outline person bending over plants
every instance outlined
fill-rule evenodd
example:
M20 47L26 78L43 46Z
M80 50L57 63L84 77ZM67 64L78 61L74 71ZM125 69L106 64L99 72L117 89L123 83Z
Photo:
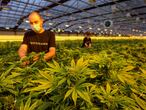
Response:
M85 36L83 40L82 47L89 48L91 48L91 41L90 34L91 33L87 32L86 31Z
M42 52L45 52L45 54L43 58L46 61L48 61L54 57L56 53L55 35L56 34L52 32L44 29L43 24L44 19L42 17L39 13L40 12L34 11L30 13L28 17L30 26L31 28L31 30L26 32L24 35L23 41L20 46L18 50L18 54L20 58L20 59L24 59L29 53L33 52L37 53L39 54L37 54L33 57L33 61L37 61L39 59L40 55L39 53ZM25 61L24 64L25 65L29 64L30 63L29 61Z

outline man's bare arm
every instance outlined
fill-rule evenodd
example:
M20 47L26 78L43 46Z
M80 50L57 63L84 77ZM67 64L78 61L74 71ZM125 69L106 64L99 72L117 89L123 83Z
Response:
M54 57L56 53L56 48L54 47L50 47L49 49L49 53L48 51L44 56L44 60L46 60L46 61Z
M18 51L18 54L21 60L22 59L25 57L26 57L27 51L28 46L25 44L21 44L21 45Z

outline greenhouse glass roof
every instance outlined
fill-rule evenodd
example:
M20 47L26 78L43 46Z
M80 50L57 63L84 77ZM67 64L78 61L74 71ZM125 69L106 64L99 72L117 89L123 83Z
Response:
M45 20L44 27L47 29L74 32L84 32L89 31L93 33L108 33L115 34L119 33L124 34L136 34L140 35L142 34L146 34L146 0L0 0L0 29L2 30L7 29L16 31L17 30L26 30L30 29L29 23L27 18L30 12L35 11L39 11Z

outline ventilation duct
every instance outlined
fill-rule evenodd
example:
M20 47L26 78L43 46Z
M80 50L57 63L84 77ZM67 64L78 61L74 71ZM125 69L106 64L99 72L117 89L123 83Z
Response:
M105 28L109 28L113 25L113 21L109 20L105 20L107 21L104 21L104 26Z

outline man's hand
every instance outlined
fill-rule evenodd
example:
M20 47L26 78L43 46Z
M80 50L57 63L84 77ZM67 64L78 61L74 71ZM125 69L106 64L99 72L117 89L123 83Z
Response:
M56 48L54 47L50 47L49 49L49 53L48 51L44 56L44 60L47 61L55 56L56 52Z
M24 61L22 64L22 66L26 66L29 65L30 61Z
M20 59L22 59L26 57L27 51L28 46L25 44L21 44L21 45L18 51L18 56L19 54Z
M26 56L20 59L22 62L22 64L21 64L23 67L29 65L30 63L30 62L27 58Z
M88 46L85 42L85 46L87 47Z

